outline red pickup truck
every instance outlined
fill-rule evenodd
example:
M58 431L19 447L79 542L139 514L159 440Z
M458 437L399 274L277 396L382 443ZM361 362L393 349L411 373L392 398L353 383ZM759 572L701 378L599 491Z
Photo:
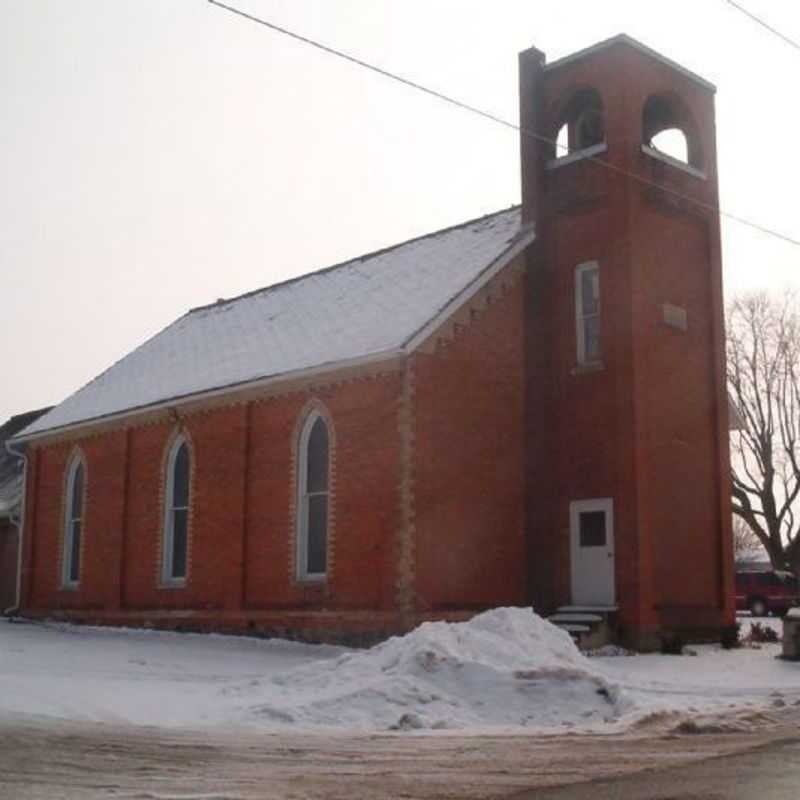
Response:
M800 590L797 577L787 571L737 571L735 579L736 610L749 610L754 617L767 616L770 612L780 615L785 614L789 608L800 604Z

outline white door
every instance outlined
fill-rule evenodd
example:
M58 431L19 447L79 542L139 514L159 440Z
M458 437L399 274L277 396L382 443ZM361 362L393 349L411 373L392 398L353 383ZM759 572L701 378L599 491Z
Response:
M572 603L576 605L611 606L615 604L614 531L613 526L613 500L608 498L573 501L570 505L571 573Z

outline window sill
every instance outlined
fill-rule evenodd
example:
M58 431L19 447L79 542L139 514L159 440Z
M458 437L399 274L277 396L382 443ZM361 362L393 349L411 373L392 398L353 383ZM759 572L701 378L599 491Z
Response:
M310 575L298 575L296 578L296 583L303 585L319 585L327 583L327 574L312 574Z
M707 180L707 176L705 172L670 156L656 149L643 143L641 147L642 152L650 157L674 167L702 180Z
M187 583L185 579L181 580L162 581L157 588L164 590L177 590L186 588Z
M60 590L66 592L75 592L79 591L80 587L80 583L74 582L76 583L66 583L61 585Z
M552 159L546 162L546 169L551 170L579 161L591 158L607 151L607 144L603 141L602 143L576 151L560 157Z
M578 364L571 369L571 375L575 376L599 372L605 370L605 363L601 360L599 361L589 362Z

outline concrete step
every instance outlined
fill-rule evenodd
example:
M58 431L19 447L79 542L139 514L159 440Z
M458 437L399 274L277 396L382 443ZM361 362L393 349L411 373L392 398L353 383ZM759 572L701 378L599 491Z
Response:
M591 630L591 626L572 623L564 623L557 626L561 628L571 634L589 633Z
M578 647L585 650L598 648L612 641L613 637L612 617L616 611L617 607L571 605L559 607L554 615L548 616L548 621L568 632L575 641Z
M547 618L552 624L571 623L577 623L590 624L599 623L603 621L604 617L596 614L578 613L563 613L559 612Z

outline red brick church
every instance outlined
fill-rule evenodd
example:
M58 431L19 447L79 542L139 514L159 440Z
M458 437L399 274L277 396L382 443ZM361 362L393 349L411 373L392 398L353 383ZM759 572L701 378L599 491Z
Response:
M520 54L522 205L229 300L189 311L14 438L27 459L20 612L115 624L239 630L316 638L372 638L408 629L426 618L459 619L491 606L532 604L541 614L568 605L613 613L621 640L647 648L665 631L712 637L733 620L727 417L713 85L624 35L549 64L536 48ZM664 154L653 140L675 128L686 138L686 160Z

